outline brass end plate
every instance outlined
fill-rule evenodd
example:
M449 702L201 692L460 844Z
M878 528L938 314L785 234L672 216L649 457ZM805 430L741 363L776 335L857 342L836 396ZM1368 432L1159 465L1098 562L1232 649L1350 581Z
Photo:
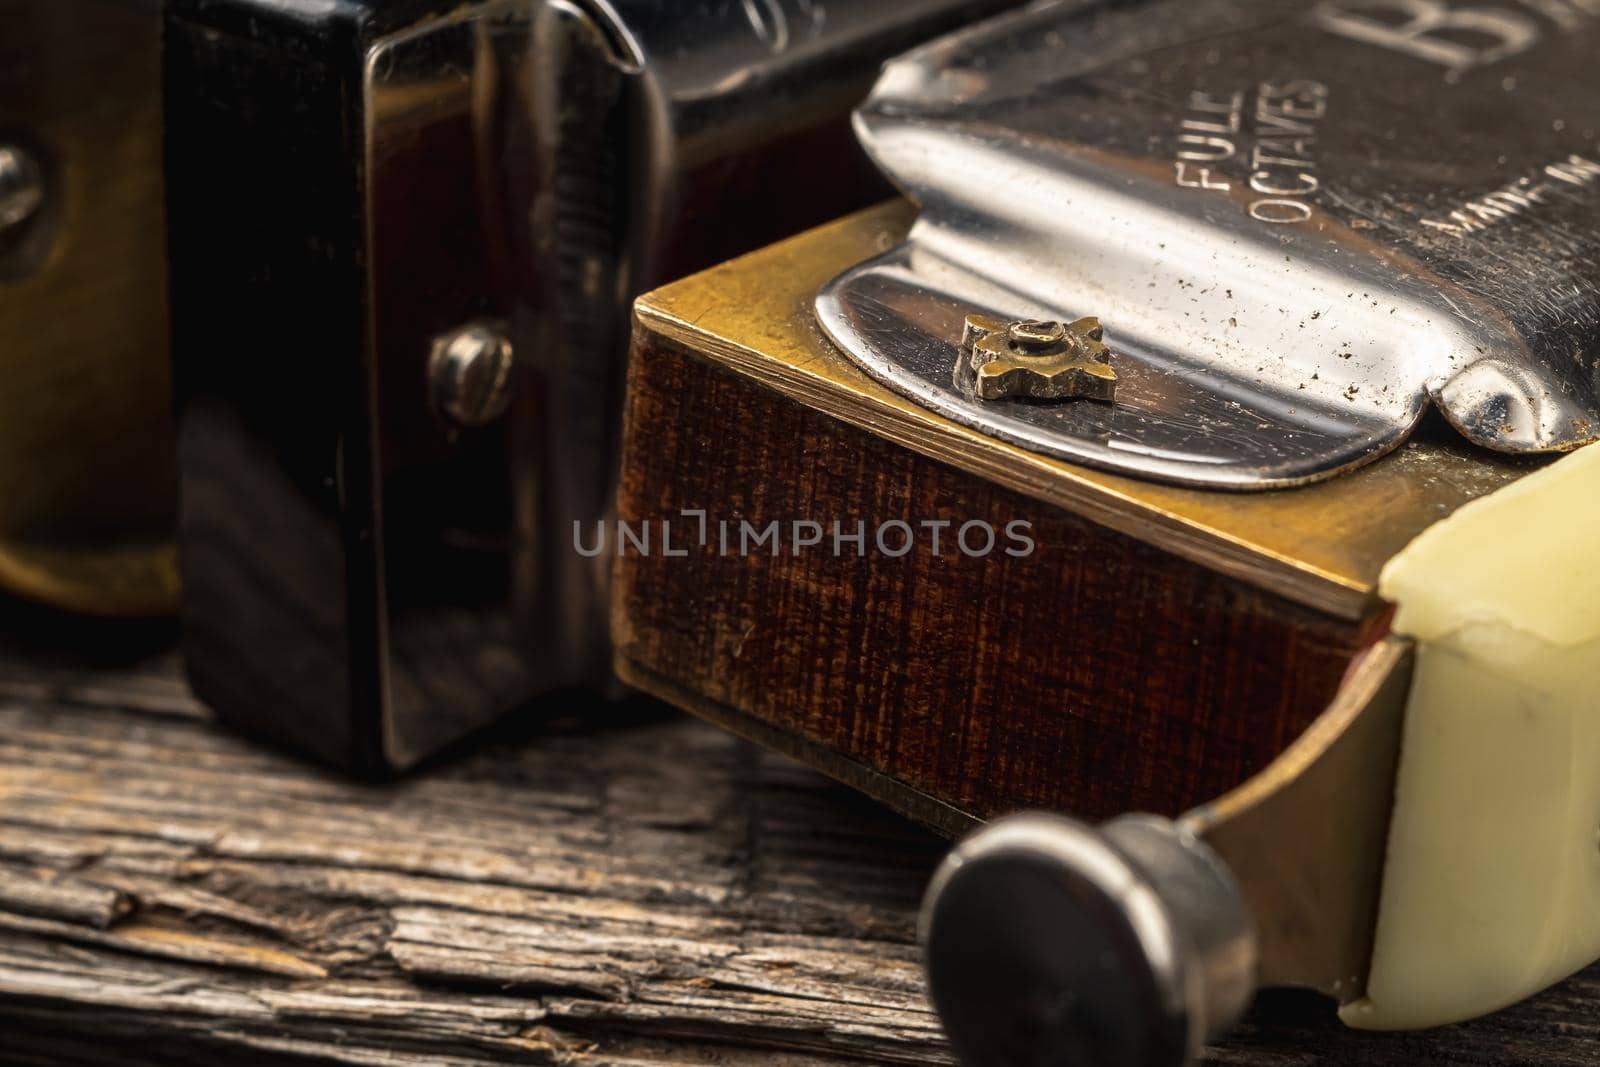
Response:
M74 0L60 4L0 3L7 32L0 44L0 97L8 117L0 145L30 162L10 172L35 178L38 190L10 214L11 195L0 210L0 455L0 588L71 611L104 616L152 616L175 610L178 582L172 535L175 478L168 361L167 283L163 211L160 16L157 8L108 0Z
M1087 517L1110 528L1341 618L1359 619L1372 613L1379 570L1413 537L1463 504L1509 483L1542 461L1489 454L1475 449L1447 427L1424 427L1394 453L1360 470L1316 485L1246 495L1155 484L1093 470L1023 449L925 409L875 381L828 340L814 319L813 300L820 287L844 270L902 242L914 215L908 203L894 202L865 211L650 293L635 305L640 327L687 346L706 358L813 408L938 460Z

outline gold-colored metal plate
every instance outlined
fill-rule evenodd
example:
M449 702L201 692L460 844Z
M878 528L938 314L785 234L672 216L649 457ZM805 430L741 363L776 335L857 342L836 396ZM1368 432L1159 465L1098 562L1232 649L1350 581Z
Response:
M1374 645L1353 664L1338 694L1311 727L1262 772L1221 798L1186 814L1181 822L1225 859L1239 884L1256 927L1260 946L1259 981L1264 986L1290 985L1317 989L1345 1003L1363 996L1372 954L1405 708L1413 670L1412 643L1390 637Z
M0 101L6 142L23 144L43 165L45 198L26 238L0 252L0 587L71 610L102 615L151 615L169 612L176 605L177 579L171 535L176 488L171 418L162 172L159 5L93 0L52 3L0 0Z
M1487 494L1539 465L1539 460L1516 460L1476 450L1444 426L1423 429L1395 453L1347 476L1303 488L1247 494L1177 488L1101 473L1029 452L934 414L874 382L824 336L814 319L812 301L819 288L839 272L902 241L914 215L909 204L896 202L862 212L653 292L635 306L642 327L679 342L709 359L818 410L922 453L1320 610L1351 619L1373 612L1378 575L1384 563L1421 531L1472 499Z

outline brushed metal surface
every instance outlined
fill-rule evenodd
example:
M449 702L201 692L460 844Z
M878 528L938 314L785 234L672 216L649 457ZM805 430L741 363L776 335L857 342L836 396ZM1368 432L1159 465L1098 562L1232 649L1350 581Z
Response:
M1402 444L1431 404L1474 444L1511 454L1570 450L1600 436L1600 107L1591 85L1600 10L1581 4L1474 5L1470 21L1460 5L1269 0L1174 0L1109 8L1067 0L992 19L894 60L856 120L865 147L922 210L907 240L824 287L817 304L823 326L875 378L943 415L1034 451L1170 483L1262 490L1327 478L1372 461ZM1014 319L1101 319L1119 380L1115 404L981 402L951 377L968 314Z

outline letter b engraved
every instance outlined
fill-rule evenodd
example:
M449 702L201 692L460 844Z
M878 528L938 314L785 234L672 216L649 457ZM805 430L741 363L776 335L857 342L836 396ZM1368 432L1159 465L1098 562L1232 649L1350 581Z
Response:
M1312 11L1312 21L1328 32L1433 62L1457 73L1493 63L1531 48L1542 37L1538 22L1523 14L1498 8L1480 6L1456 8L1445 0L1324 0Z

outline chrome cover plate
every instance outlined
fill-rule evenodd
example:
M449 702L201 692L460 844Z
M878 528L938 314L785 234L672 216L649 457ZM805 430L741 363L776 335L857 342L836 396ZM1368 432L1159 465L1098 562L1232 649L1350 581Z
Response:
M879 164L922 208L907 241L828 284L816 302L824 329L874 377L934 410L1024 447L1097 467L1180 484L1265 490L1320 479L1369 461L1400 445L1432 402L1471 441L1506 453L1570 450L1600 435L1600 87L1593 64L1600 37L1600 0L1452 2L1448 0L1174 0L1117 7L1066 0L999 17L892 62L857 117L858 135ZM1016 319L1101 319L1118 378L1116 403L977 400L952 377L966 314Z

